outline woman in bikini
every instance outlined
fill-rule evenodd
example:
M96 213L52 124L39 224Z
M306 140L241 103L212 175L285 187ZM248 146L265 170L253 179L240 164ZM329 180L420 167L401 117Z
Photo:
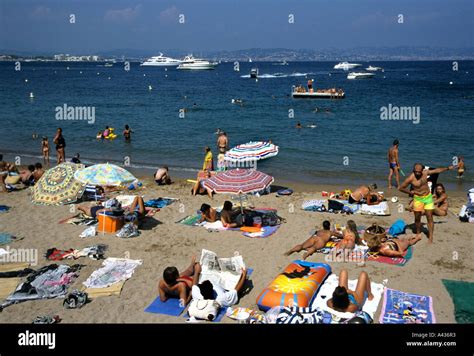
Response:
M436 186L433 198L434 198L434 204L435 208L433 212L433 215L440 216L446 216L448 212L449 203L448 202L448 197L446 193L445 188L443 184L440 183L436 185Z
M382 238L374 239L368 242L369 252L389 257L403 257L410 246L415 244L421 240L421 236L414 236L412 237L396 238L388 239Z
M361 239L357 230L357 226L353 220L348 220L346 224L346 228L343 232L343 237L341 241L335 246L339 250L351 250L355 248L355 245L359 245L363 243L362 242Z
M361 311L367 299L368 300L372 300L374 296L371 292L371 286L368 274L364 271L361 272L359 276L355 291L350 290L348 287L348 274L347 270L342 270L339 277L339 285L335 289L333 293L332 298L327 301L327 306L339 312L353 312Z
M59 127L53 141L56 145L57 157L57 164L59 164L63 162L65 162L65 151L66 143L64 138L62 134L62 129L60 128Z
M49 165L49 144L48 139L47 137L43 137L41 146L44 163L45 164Z
M195 256L193 256L189 267L180 274L176 267L167 267L163 273L163 279L158 282L158 290L161 302L165 302L170 298L179 298L183 306L187 305L190 301L192 297L191 292L192 287L198 284L199 278L201 271L201 265L196 260Z

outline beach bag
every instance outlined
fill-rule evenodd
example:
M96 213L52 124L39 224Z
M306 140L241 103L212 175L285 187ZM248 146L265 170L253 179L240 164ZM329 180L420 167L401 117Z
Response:
M201 300L193 299L190 304L188 311L189 316L198 319L206 320L211 321L215 319L219 311L220 307L218 303L214 300Z
M474 206L468 205L463 205L459 214L459 218L461 222L472 222L474 219Z
M390 227L388 233L393 236L397 236L404 233L405 231L406 225L404 221L400 219L399 219Z
M69 294L65 299L63 303L63 306L67 309L77 309L81 308L84 304L86 304L88 300L88 296L87 293L79 291L80 290L75 290Z
M367 247L371 248L374 246L380 244L377 242L383 241L387 239L387 235L386 230L382 227L375 223L372 225L364 231L364 239L367 243Z
M328 210L331 211L342 211L344 208L344 204L338 201L334 200L328 200Z
M283 219L276 214L276 212L271 211L263 213L260 217L261 219L261 225L264 226L276 226L281 224L283 220Z

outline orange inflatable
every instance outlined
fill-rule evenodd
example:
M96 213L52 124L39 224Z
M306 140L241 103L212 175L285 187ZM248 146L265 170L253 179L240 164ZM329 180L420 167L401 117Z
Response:
M301 260L294 261L263 290L257 298L257 304L260 309L265 311L276 306L291 306L306 307L310 306L318 291L321 285L329 274L331 274L331 268L328 264L320 263L314 263Z

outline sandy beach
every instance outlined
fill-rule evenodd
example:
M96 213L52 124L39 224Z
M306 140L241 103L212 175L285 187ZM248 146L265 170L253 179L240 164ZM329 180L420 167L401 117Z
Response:
M209 232L201 227L191 227L175 223L179 219L196 212L204 202L220 207L229 196L216 194L211 202L207 196L192 197L190 193L191 184L182 179L169 186L158 186L145 178L143 187L135 193L143 195L145 200L160 197L179 197L179 201L164 208L143 223L140 236L132 239L121 239L110 233L89 238L78 237L85 227L58 223L63 219L71 215L71 206L36 206L31 203L31 190L27 189L0 195L0 203L11 207L9 212L0 214L0 230L24 239L9 244L10 248L38 249L38 267L50 264L43 256L47 249L54 247L61 249L78 249L99 243L108 245L107 257L126 257L143 260L143 264L137 268L134 275L125 284L120 296L103 297L95 299L79 310L64 310L61 299L30 301L7 307L0 314L0 323L31 323L36 316L50 314L60 316L64 323L184 323L186 318L145 313L144 309L157 297L157 284L165 267L175 265L180 271L188 266L191 256L199 256L203 248L214 251L221 257L231 257L236 251L242 255L247 266L254 269L248 286L250 290L240 299L239 306L256 308L256 297L291 261L300 258L303 253L285 257L284 252L309 237L310 233L326 219L342 225L349 219L354 219L358 226L369 226L373 221L383 226L389 226L398 219L403 219L408 224L413 224L413 215L408 212L398 212L398 205L389 201L392 216L378 217L311 212L300 209L304 200L321 198L321 190L338 192L349 187L324 185L318 186L288 185L276 180L274 185L289 186L296 191L290 196L278 197L273 193L259 197L249 197L250 204L256 207L274 207L286 221L274 235L263 239L246 238L238 231ZM451 212L445 217L435 217L435 230L434 243L430 246L426 237L415 245L413 258L403 267L367 261L364 267L352 262L330 262L333 273L339 274L340 269L348 269L350 279L355 279L361 270L366 270L373 281L379 283L385 280L387 287L407 292L432 296L437 323L455 323L453 303L441 280L448 279L474 282L474 264L469 256L472 246L473 224L461 223L456 215L465 200L465 194L448 192ZM82 284L103 262L83 257L75 261L67 260L60 262L67 264L84 264L79 277L69 289L82 289ZM393 195L400 196L400 202L406 205L409 199L395 190L383 189L388 199ZM314 254L307 260L317 262L325 262L326 255ZM380 302L374 320L378 321L381 308ZM224 318L222 322L234 322L228 318Z

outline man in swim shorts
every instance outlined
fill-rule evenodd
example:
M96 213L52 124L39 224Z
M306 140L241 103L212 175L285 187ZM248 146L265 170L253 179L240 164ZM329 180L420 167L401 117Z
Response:
M397 190L400 186L399 178L399 174L400 166L398 153L399 141L398 139L397 139L393 141L393 146L389 149L388 154L389 171L388 182L388 188L391 189L392 187L392 177L394 173L397 185Z
M221 132L217 140L218 152L221 153L225 153L228 148L228 140L227 135L225 132Z
M435 208L433 199L428 182L428 175L437 174L454 169L454 166L450 166L445 168L439 168L431 170L424 170L424 166L420 163L416 163L413 168L413 172L403 183L398 190L413 197L413 209L415 217L416 237L419 238L421 234L421 217L424 211L426 216L428 225L428 233L429 243L433 242L434 229L433 212ZM411 189L407 189L409 185L411 185Z

